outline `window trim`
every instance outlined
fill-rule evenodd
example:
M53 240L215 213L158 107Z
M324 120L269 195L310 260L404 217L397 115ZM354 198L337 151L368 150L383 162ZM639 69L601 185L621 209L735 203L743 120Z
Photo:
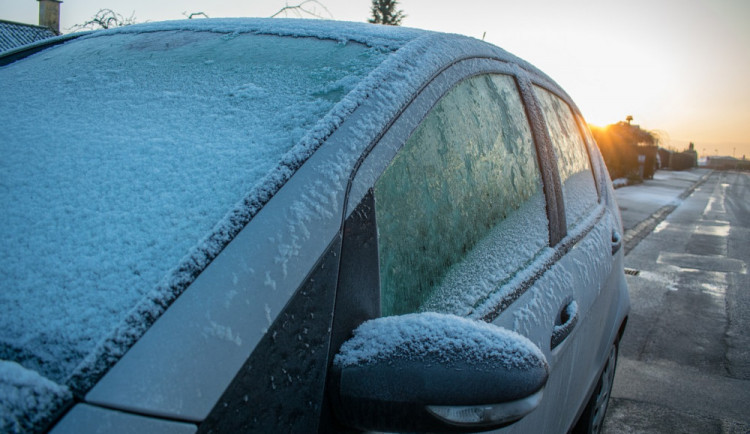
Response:
M553 247L564 240L568 235L567 223L565 216L565 202L562 195L562 181L554 152L554 148L544 116L541 110L541 105L533 90L534 86L545 90L562 100L570 110L582 141L589 161L589 168L592 174L597 194L596 204L602 204L604 185L605 181L600 173L599 166L595 160L593 153L597 152L583 130L583 117L578 108L567 94L561 89L535 77L528 77L528 87L529 104L537 107L539 124L547 149L551 152L548 156L548 166L553 175L553 182L556 189L555 194L560 194L556 201L559 205L557 212L561 214L561 219L557 221L558 225L557 232L561 235L556 244L551 242ZM584 234L591 230L593 226L586 229ZM570 249L562 246L565 252ZM585 220L578 225L584 224ZM596 212L592 209L591 213ZM550 225L554 224L550 221Z
M606 171L606 167L602 167L602 162L596 155L598 147L589 129L588 125L580 112L574 109L574 114L577 124L585 143L589 157L591 168L594 173L594 177L596 185L598 197L598 203L602 203L604 199L604 192L606 189L606 180L605 176L609 177Z
M548 136L539 104L533 98L532 80L527 76L528 72L515 65L488 58L472 58L458 61L436 74L373 140L362 155L352 171L347 189L344 210L344 221L353 211L356 206L390 163L406 141L422 122L427 114L443 96L460 82L471 77L486 74L501 74L509 76L515 80L528 119L537 156L537 161L541 175L549 224L550 246L554 246L566 235L565 231L560 233L559 216L563 216L562 227L565 228L564 211L562 204L562 191L556 166L552 144ZM555 167L551 172L548 162ZM389 153L383 154L387 147Z
M537 152L548 210L550 247L557 246L567 235L567 223L563 195L563 189L553 145L542 109L541 103L537 98L533 88L536 82L526 75L519 75L518 81L523 101L527 111L527 116L532 124L532 131L537 148Z
M606 208L604 204L597 204L593 210L575 230L547 253L540 256L529 268L533 272L519 283L512 290L497 298L489 298L475 307L475 312L471 314L472 318L492 323L506 309L536 283L543 275L563 258L574 246L591 232L597 223L604 217ZM508 282L505 286L513 285L513 282Z
M441 305L429 302L432 293L439 294L450 299L462 291L445 290L453 285L445 286L439 282L451 274L444 274L446 264L457 265L464 260L458 258L468 255L467 247L471 250L481 245L487 246L492 245L505 255L514 250L510 245L503 247L508 242L502 243L492 242L488 244L480 239L491 234L506 231L499 229L506 225L503 221L512 210L533 200L535 221L533 225L534 231L521 231L535 234L533 241L529 238L528 242L534 245L535 249L525 254L520 252L512 255L520 260L509 261L507 265L496 264L498 272L502 269L504 278L500 281L496 281L493 285L471 293L475 295L465 300L473 306L481 304L494 289L503 286L503 282L510 281L530 263L537 259L545 249L549 247L549 236L544 238L545 232L539 231L549 230L549 219L547 215L546 197L543 184L541 162L544 159L539 157L531 126L531 122L528 118L517 80L514 75L503 73L481 73L466 76L460 79L444 93L425 115L411 134L407 135L394 155L384 166L382 173L378 170L379 176L375 177L375 191L379 185L384 186L383 182L385 177L389 178L388 185L394 180L399 187L396 191L391 188L383 188L391 193L384 193L389 200L384 201L381 207L376 207L379 221L383 218L390 223L388 227L396 231L387 230L387 235L381 232L378 241L380 256L380 261L387 261L388 265L381 264L381 300L383 304L384 313L390 315L402 313L414 312L424 309L430 310L435 308L441 311L452 312L451 301ZM449 132L445 133L461 142L461 137L472 137L479 139L485 136L484 130L491 131L498 134L503 134L503 145L499 145L497 157L501 156L506 147L512 147L516 149L512 154L522 154L524 158L519 160L509 154L498 159L492 158L501 169L513 161L522 161L523 171L526 175L520 175L524 181L533 183L533 195L525 196L517 196L513 194L503 194L502 189L503 181L509 172L502 170L503 175L498 172L494 175L486 175L495 180L487 186L495 191L493 195L499 194L497 203L480 205L478 202L464 203L470 207L459 206L454 209L469 209L478 214L469 220L462 219L460 226L455 226L455 220L447 224L451 227L459 227L468 228L475 225L487 229L478 239L471 237L465 238L446 235L441 238L439 233L452 232L449 227L445 227L441 230L434 231L436 222L446 222L440 216L428 213L423 215L417 210L411 218L409 211L402 213L411 207L407 202L403 202L403 193L393 193L405 187L399 180L402 174L413 181L411 187L418 185L430 190L434 189L426 185L447 182L453 186L463 186L456 190L449 188L451 200L445 203L462 203L463 198L474 197L471 192L475 189L469 188L469 184L464 184L464 176L477 182L477 188L484 191L479 185L488 180L479 172L474 172L476 176L467 173L455 178L447 178L443 175L438 175L443 169L437 169L433 176L423 173L434 182L426 184L420 181L421 175L414 177L414 167L421 167L425 154L432 154L437 149L442 149L436 152L442 155L444 150L449 154L454 155L450 149L455 149L461 156L457 159L462 161L466 156L473 155L485 146L481 145L472 151L473 146L468 144L466 150L460 150L451 145L437 146L433 140L440 140L433 136L426 143L419 139L422 146L414 147L409 146L420 132L439 130L446 120L452 118L444 118L436 124L429 125L427 130L424 130L425 123L434 118L435 111L445 111L457 114L463 111L468 106L474 107L468 113L476 113L481 119L485 116L498 116L498 120L475 124L468 130L462 131L467 125L459 122L454 125L454 120L448 123L454 126L449 129L454 130L460 124L462 132L456 136ZM469 102L467 90L471 89L480 93L491 92L496 87L515 94L510 111L495 103L475 105ZM410 271L404 270L404 274L393 274L391 265L398 267L402 264L403 254L410 256L415 250L421 248L433 252L441 266L437 266L435 261L430 260L426 262L419 260L410 263L409 270L418 269L422 271ZM500 117L510 116L515 122L519 135L506 141L505 128L500 129ZM407 233L401 232L404 226L409 226L415 224L422 230L426 230L428 234L432 234L427 241L410 238ZM381 214L380 210L389 210L393 211L387 203L397 203L408 207L399 211L400 206L396 206L396 214L386 211ZM495 209L498 220L484 220L482 216L489 216L488 209ZM442 239L443 249L439 248L433 244L438 239ZM398 159L408 153L410 162L405 165L404 160ZM442 204L444 192L434 198ZM460 104L455 98L457 90L462 95ZM520 140L523 136L523 145L517 144L513 146L514 140ZM394 164L398 164L400 168L395 174L392 170ZM401 282L402 278L409 279L413 284L405 284ZM405 241L398 241L407 238L412 239L415 244ZM411 177L400 170L412 171ZM431 206L423 204L419 208L429 209ZM431 222L426 224L433 229L425 228L422 223ZM478 258L473 253L467 258ZM463 157L463 151L471 152ZM420 197L414 197L413 200L420 201ZM450 101L447 107L444 104L446 100ZM542 216L546 217L544 222L540 221ZM430 163L427 167L435 168ZM533 157L528 153L535 152ZM505 208L512 204L513 208ZM525 122L527 126L519 125ZM386 230L381 226L380 231ZM459 253L462 248L464 254ZM474 269L472 265L467 269ZM477 132L476 137L472 131ZM456 234L463 231L459 229ZM499 135L496 140L501 140ZM394 256L395 252L401 252ZM471 260L467 264L475 262ZM430 192L425 195L431 196ZM406 216L405 221L401 218Z
M577 106L567 94L559 88L551 86L547 82L532 79L531 84L541 88L551 93L559 98L568 106L572 113L579 133L585 146L589 160L590 168L594 177L598 196L597 203L601 203L603 186L602 182L606 182L601 177L598 170L599 166L596 162L594 156L595 149L592 145L596 146L588 137L584 130L587 126L583 117ZM545 129L545 132L549 131Z
M497 315L526 291L558 258L557 251L567 234L562 203L562 190L555 159L547 157L555 154L544 123L540 105L534 99L532 81L528 72L517 65L486 58L471 58L459 61L437 73L370 143L353 169L350 177L344 204L344 221L350 218L360 204L406 142L441 98L463 80L483 74L501 74L509 76L515 81L529 123L536 152L547 213L549 237L548 249L542 251L532 263L533 276L518 284L515 290L495 303ZM486 299L477 303L476 308L485 307ZM478 317L487 321L494 319L491 314L485 318ZM339 285L338 290L346 290ZM555 258L549 258L550 252Z
M567 94L546 77L527 70L518 65L491 58L468 58L456 62L436 73L372 140L353 168L349 179L343 208L344 214L342 222L350 218L376 181L386 169L397 153L439 100L458 83L471 77L484 74L504 74L514 78L529 122L536 151L547 211L549 238L549 249L538 256L530 266L530 276L520 281L511 281L498 288L493 294L499 294L502 286L515 285L512 290L500 297L490 297L478 303L470 317L492 323L508 306L520 297L549 269L590 232L605 214L605 208L598 188L599 199L597 204L575 230L568 234L562 190L562 185L552 143L540 105L533 90L534 85L544 88L560 98L569 106L579 128L582 116ZM601 179L597 174L591 159L594 151L582 133L595 181L598 185ZM332 345L332 351L338 350ZM339 284L338 291L343 289Z

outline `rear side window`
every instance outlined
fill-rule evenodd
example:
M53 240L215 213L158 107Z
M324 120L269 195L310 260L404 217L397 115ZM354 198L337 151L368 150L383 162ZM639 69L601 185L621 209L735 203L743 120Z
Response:
M598 196L586 147L577 125L571 109L562 99L542 88L535 87L536 95L541 104L547 126L554 148L563 187L563 196L565 204L567 226L569 229L575 226L598 201Z
M513 77L501 75L486 75L470 78L460 83L444 96L429 113L376 183L374 190L378 230L382 315L394 315L423 310L445 311L464 314L527 263L548 244L548 226L536 154L528 122Z

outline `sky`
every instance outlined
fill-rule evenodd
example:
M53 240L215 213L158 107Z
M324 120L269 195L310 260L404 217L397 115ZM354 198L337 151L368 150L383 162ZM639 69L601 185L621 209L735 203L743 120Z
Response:
M406 15L404 26L468 35L491 42L534 64L558 82L572 97L589 123L602 126L624 120L630 114L643 129L658 131L667 146L683 149L692 141L700 155L725 155L750 158L750 0L467 0L400 0L399 5ZM286 5L297 5L302 0L184 0L180 2L145 0L64 0L61 6L61 30L66 34L73 25L89 20L99 9L109 8L127 17L133 15L138 22L182 19L191 12L203 12L210 17L270 16ZM370 13L371 0L321 0L306 4L320 15L338 20L366 21ZM33 24L38 23L38 2L34 0L0 0L0 19Z

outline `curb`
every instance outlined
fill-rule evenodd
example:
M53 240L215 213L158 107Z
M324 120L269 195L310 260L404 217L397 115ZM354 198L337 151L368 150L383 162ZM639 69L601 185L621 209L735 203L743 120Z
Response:
M713 170L704 175L691 186L682 193L671 203L660 208L644 220L631 229L627 230L623 236L624 248L624 255L627 256L631 250L637 246L640 242L643 239L648 235L680 205L682 201L691 195L698 187L704 183L713 172Z

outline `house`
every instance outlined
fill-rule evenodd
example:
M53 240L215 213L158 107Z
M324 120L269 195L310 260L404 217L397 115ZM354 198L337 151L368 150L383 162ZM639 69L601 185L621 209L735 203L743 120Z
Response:
M59 26L60 8L61 0L38 0L39 4L39 25L24 24L0 19L0 53L31 43L60 35Z

